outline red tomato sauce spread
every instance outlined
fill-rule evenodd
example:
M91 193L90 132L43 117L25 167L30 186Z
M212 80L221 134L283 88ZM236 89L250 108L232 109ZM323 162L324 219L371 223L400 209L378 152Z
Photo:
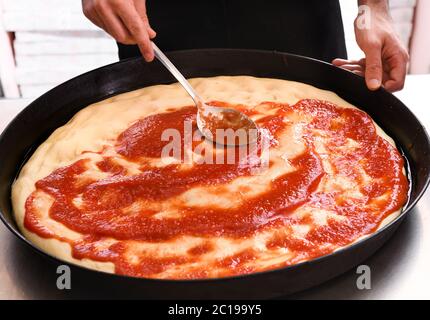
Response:
M184 120L192 121L195 130L196 107L185 107L169 112L149 116L135 122L117 137L115 145L117 156L138 165L140 173L129 175L125 167L107 155L95 165L108 176L100 180L87 179L83 181L78 177L89 170L87 158L56 170L36 183L36 190L27 198L24 225L30 231L44 238L54 238L71 244L73 258L79 259L87 258L97 261L114 263L116 273L144 277L152 277L173 265L188 263L214 249L209 239L216 237L226 237L234 239L250 238L258 232L283 225L288 231L288 226L295 223L310 224L311 228L301 240L283 232L277 233L266 243L267 249L285 248L296 253L295 258L283 263L287 265L323 255L351 243L364 235L374 232L385 218L406 204L408 191L408 182L403 171L404 161L396 148L378 135L374 123L367 114L357 109L343 108L320 100L302 100L293 105L264 102L276 110L276 114L262 117L257 120L258 127L268 130L272 138L272 147L276 147L278 136L290 124L283 119L295 112L310 118L303 132L306 151L289 161L296 170L277 177L264 192L248 199L241 206L229 209L208 206L188 207L179 203L175 209L181 215L162 219L155 217L158 212L144 207L131 214L125 209L138 202L164 201L177 196L194 187L209 186L222 186L238 178L251 175L252 164L237 163L229 164L195 164L188 170L180 169L181 164L171 164L159 167L151 166L148 159L160 157L162 149L169 142L159 139L165 129L173 128L184 134ZM125 257L128 241L167 242L183 236L192 236L208 239L208 241L189 250L187 255L158 257L143 256L132 263ZM315 131L329 140L326 146L334 173L345 175L357 182L364 197L354 202L343 197L338 191L326 192L317 191L320 182L326 175L321 156L315 149ZM49 217L84 236L78 240L73 241L55 233L41 223L35 199L41 191L54 199L49 210ZM309 217L289 217L293 211L306 204L334 212L348 219L342 220L330 219L323 225L313 224ZM231 269L231 274L253 272L241 266L255 258L255 251L248 249L241 253L218 260L218 265ZM237 108L251 116L258 113L252 109L213 101L212 105ZM117 239L112 245L101 249L97 242L104 239ZM205 275L197 272L183 277L199 278ZM350 149L344 147L352 139L357 146ZM363 183L363 167L371 182ZM75 202L76 197L82 200L78 207Z

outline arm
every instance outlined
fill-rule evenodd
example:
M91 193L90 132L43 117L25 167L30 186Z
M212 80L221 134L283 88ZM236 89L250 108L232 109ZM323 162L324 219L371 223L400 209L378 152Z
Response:
M82 0L83 11L86 17L96 25L103 29L119 42L125 44L137 44L146 61L152 61L154 57L151 41L156 35L155 31L151 27L146 12L146 0Z
M365 58L358 61L338 59L333 60L334 64L351 71L357 74L365 76L367 86L371 90L376 90L382 85L388 90L393 92L403 89L407 69L407 65L409 58L407 51L397 36L392 23L387 0L359 0L357 4L367 6L368 12L362 14L368 14L368 21L362 21L367 18L360 14L354 22L356 39L357 43L365 54Z

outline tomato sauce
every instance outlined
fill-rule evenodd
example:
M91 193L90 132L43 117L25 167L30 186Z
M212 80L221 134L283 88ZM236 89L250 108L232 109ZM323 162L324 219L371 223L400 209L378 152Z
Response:
M286 265L326 254L376 230L384 218L404 205L407 200L408 182L403 172L404 162L397 149L379 136L370 117L360 110L340 107L320 100L302 100L294 105L264 102L277 110L275 115L266 116L257 121L258 126L270 132L272 148L278 146L278 136L291 124L283 119L294 113L308 119L303 135L307 151L288 161L296 169L275 179L265 192L247 200L238 208L222 209L215 207L189 207L180 203L175 206L179 216L160 219L154 216L159 212L143 205L131 213L128 208L137 203L143 204L171 199L194 187L207 186L223 186L237 178L252 175L253 164L240 161L230 164L196 164L185 170L178 164L171 164L160 167L151 166L147 158L160 158L163 147L169 142L160 140L163 130L174 127L184 136L184 121L191 121L196 130L196 107L187 107L146 117L135 122L117 137L115 149L119 157L139 165L140 174L127 175L127 169L109 156L95 164L107 177L97 181L88 179L84 181L79 176L88 169L89 159L79 160L69 166L60 168L36 183L36 189L26 201L24 225L29 230L45 238L56 238L70 243L73 256L78 259L86 258L114 264L117 273L135 276L150 277L175 265L196 261L200 255L209 254L213 248L209 241L192 248L186 256L157 258L142 256L137 263L129 263L126 258L127 241L166 242L185 236L208 238L221 236L233 239L249 238L261 231L284 226L285 232L275 233L266 245L268 249L285 248L297 253L294 259L285 262ZM329 141L326 145L333 171L349 177L358 183L365 198L355 201L345 198L340 191L320 192L317 187L327 174L323 167L321 155L315 151L315 132L322 133ZM53 200L49 213L50 218L83 235L79 241L71 241L52 233L40 223L36 203L39 192L47 193ZM304 204L336 212L346 220L328 219L326 225L315 225L308 217L292 218L291 213ZM232 274L252 272L253 268L243 267L257 257L251 249L221 260L216 265L228 267ZM290 226L299 223L313 226L303 239L291 237ZM212 102L213 105L233 107L252 115L257 113L242 106L233 106L223 102ZM114 238L118 242L102 250L97 245L98 241ZM358 145L350 151L344 147L352 139ZM200 271L188 277L205 277L205 272ZM363 170L372 181L363 182ZM80 197L82 204L77 206L73 200Z

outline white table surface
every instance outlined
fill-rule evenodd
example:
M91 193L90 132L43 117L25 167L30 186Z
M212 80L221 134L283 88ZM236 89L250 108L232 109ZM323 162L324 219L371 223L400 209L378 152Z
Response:
M356 286L357 274L352 270L324 284L289 297L299 299L430 299L430 192L427 192L419 203L398 229L392 239L375 254L363 263L370 266L372 273L372 290L358 290ZM36 254L29 248L17 240L4 226L0 223L0 299L33 299L56 298L95 298L106 297L106 294L98 290L89 292L77 289L70 292L57 290L55 284L55 269L46 265L45 259ZM408 76L404 90L396 94L417 116L430 131L430 109L428 96L430 89L430 74L420 76ZM0 132L4 129L11 119L31 101L23 99L11 100L0 100Z

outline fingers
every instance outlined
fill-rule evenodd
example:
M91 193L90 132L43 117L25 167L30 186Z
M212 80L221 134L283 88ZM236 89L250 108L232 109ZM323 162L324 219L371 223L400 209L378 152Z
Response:
M343 66L340 68L342 68L353 73L362 77L366 76L365 75L365 72L363 68L360 66Z
M344 64L349 62L349 60L341 59L339 58L337 58L333 60L332 63L334 65L339 67L340 66Z
M364 67L358 64L345 64L340 66L338 66L346 70L351 71L364 71Z
M152 29L153 28L149 26L148 31L148 32L150 39L152 39L156 37L156 32Z
M361 77L365 77L365 72L361 70L355 70L351 72Z
M371 43L365 51L366 59L365 75L366 83L369 89L373 91L380 88L382 84L383 72L382 60L381 55L381 46L375 43Z
M393 80L389 80L384 84L384 88L389 91L392 92L394 92L402 90L404 86L405 81L403 80L399 81Z
M396 41L386 41L383 50L378 45L372 44L369 50L367 50L366 59L355 60L335 59L332 61L333 65L337 66L344 69L366 78L366 83L369 89L375 90L382 86L388 91L393 92L403 89L406 75L409 56L406 50Z
M154 54L151 41L147 29L147 27L139 14L134 6L120 6L117 11L118 14L130 33L133 37L146 61L152 61L154 58Z
M145 0L82 0L84 13L93 23L102 28L119 42L125 44L137 44L146 61L153 61L154 55L151 41L156 35L155 31L151 28L146 12Z
M347 64L354 65L359 65L364 67L365 65L365 59L363 58L359 60L349 60L338 58L337 58L332 61L333 66L334 65L340 67L344 65L349 65Z
M93 4L87 1L83 1L83 12L86 17L97 26L102 29L106 30L106 28L102 20L98 14L96 10L93 10L92 5Z
M408 55L406 51L402 52L398 52L389 59L382 57L383 61L383 74L382 79L383 85L385 89L391 92L399 91L403 88L406 75L407 71L407 67ZM366 73L366 63L365 59L356 60L334 59L331 63L336 66L351 72L360 76L365 77Z
M139 0L135 0L134 2L135 6L136 9L141 18L144 23L148 33L150 39L151 39L155 38L156 34L156 33L152 28L150 25L146 10L146 1Z
M365 63L365 59L355 60L348 60L337 58L332 61L332 64L336 66L351 72L357 75L364 77Z
M132 44L134 43L132 35L130 34L128 30L119 17L115 14L113 10L102 1L99 2L101 3L95 6L95 12L98 17L102 22L106 31L119 42L125 44Z
M405 53L399 53L392 58L388 63L389 71L389 77L384 84L384 86L388 91L393 92L398 91L403 89L406 75L407 73L407 62L409 59L408 55L405 51Z

